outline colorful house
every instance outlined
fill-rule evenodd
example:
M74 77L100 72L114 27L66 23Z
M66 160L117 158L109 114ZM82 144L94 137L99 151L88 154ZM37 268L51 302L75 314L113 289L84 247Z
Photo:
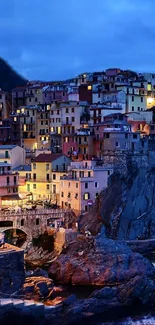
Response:
M33 161L31 164L31 172L29 177L26 181L27 192L32 193L34 201L35 200L51 200L56 203L57 202L58 204L59 199L60 187L60 183L59 181L61 176L65 174L67 170L67 168L71 161L69 158L64 155L60 154L46 154L42 153L44 154L39 154Z
M112 167L106 168L102 165L98 165L96 160L88 160L90 161L72 162L71 161L71 165L68 169L68 175L61 177L61 185L60 204L62 208L69 208L73 209L77 216L78 215L89 210L95 202L96 199L101 191L107 187L108 182L108 178L113 172Z

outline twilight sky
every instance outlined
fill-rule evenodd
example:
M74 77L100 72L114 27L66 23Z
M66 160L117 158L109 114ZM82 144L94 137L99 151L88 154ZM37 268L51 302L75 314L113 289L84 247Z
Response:
M155 22L154 18L155 6L155 0L0 0L0 56L7 60L15 69L29 79L42 79L47 80L68 78L76 75L82 72L102 70L109 67L116 67L133 69L144 72L155 72Z

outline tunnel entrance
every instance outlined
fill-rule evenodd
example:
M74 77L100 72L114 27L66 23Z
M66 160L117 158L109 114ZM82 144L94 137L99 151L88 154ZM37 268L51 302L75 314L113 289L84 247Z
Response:
M11 229L9 229L5 230L5 242L10 243L8 244L14 245L18 247L21 247L24 243L26 241L27 237L26 233L19 229L13 228Z

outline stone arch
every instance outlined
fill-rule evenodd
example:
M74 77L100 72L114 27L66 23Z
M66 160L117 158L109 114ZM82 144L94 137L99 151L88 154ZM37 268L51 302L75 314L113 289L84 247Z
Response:
M32 236L31 232L28 228L24 227L26 228L22 227L18 226L19 227L1 227L0 230L1 232L5 232L5 231L13 229L20 230L25 233L27 237L26 236L26 241L32 241Z

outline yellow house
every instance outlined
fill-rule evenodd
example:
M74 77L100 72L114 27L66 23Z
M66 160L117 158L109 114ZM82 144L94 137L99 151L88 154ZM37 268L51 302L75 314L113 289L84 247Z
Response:
M27 189L27 179L28 181L31 177L31 165L20 165L16 167L12 170L18 172L19 176L19 185L18 189L20 197L24 199L27 195L28 194Z
M44 153L39 155L35 158L31 164L31 174L30 178L26 180L26 185L27 191L28 193L32 193L33 199L34 200L51 200L58 203L58 198L60 194L60 176L62 176L67 170L68 165L69 165L71 160L66 156L62 154L48 154Z

